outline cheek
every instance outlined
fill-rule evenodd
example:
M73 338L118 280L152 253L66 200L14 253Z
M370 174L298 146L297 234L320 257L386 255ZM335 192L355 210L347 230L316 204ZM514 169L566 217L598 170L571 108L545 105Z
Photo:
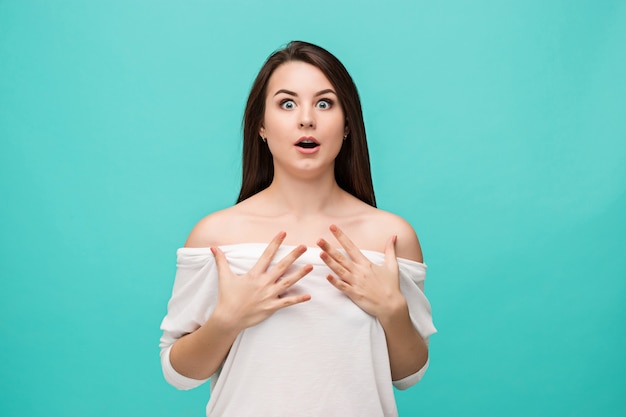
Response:
M336 118L333 122L333 131L343 139L343 137L345 134L346 126L344 117L341 115L341 116Z
M264 125L265 129L269 137L271 131L275 135L280 133L281 129L282 131L288 122L284 116L280 117L280 115L276 112L272 110L266 110L264 117Z

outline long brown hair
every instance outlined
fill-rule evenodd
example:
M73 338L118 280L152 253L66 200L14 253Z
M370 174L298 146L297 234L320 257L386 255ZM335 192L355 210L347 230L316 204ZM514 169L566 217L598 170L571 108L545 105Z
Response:
M292 41L285 47L273 53L264 64L254 82L249 95L243 119L243 170L241 190L237 202L244 200L268 187L272 181L274 173L273 159L268 147L260 138L259 130L262 125L264 116L267 85L272 74L281 64L292 61L301 61L312 65L321 70L335 88L338 99L344 111L349 132L335 161L334 167L335 179L341 188L371 206L376 206L371 174L369 156L360 100L356 86L343 64L329 52L318 46L303 41Z

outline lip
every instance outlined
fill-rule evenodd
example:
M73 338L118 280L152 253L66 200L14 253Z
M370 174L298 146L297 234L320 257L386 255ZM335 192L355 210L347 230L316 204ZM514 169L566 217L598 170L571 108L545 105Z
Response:
M319 141L314 137L312 136L301 136L296 143L296 145L301 142L306 141L311 141L317 144L318 145L320 145Z
M298 140L294 145L294 146L300 153L305 154L312 154L318 152L320 147L320 143L319 142L315 137L311 136L303 136L298 139ZM310 141L316 144L317 146L310 148L304 148L296 145L304 141Z

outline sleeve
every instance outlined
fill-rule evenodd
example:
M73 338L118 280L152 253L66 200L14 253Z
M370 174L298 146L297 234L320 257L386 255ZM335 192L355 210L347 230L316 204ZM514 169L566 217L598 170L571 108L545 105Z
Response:
M410 317L415 327L426 343L429 344L429 337L437 331L433 324L431 306L424 292L424 285L426 269L426 265L408 260L399 259L400 273L400 288L407 301ZM404 390L414 385L421 380L429 365L429 359L426 363L418 372L393 382L393 384L397 389Z
M181 337L194 331L207 321L215 306L217 299L217 271L214 258L208 248L182 248L177 251L177 269L171 298L168 303L167 313L161 324L162 335L160 341L160 349L161 363L164 376L167 382L179 389L186 390L194 388L206 382L208 380L196 380L180 374L172 367L170 360L170 351L173 344Z

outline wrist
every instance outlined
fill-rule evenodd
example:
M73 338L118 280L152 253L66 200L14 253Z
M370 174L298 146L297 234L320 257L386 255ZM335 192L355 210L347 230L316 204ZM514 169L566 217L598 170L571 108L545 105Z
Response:
M384 328L405 318L409 317L408 305L405 298L400 294L399 296L393 299L386 303L386 307L384 311L377 317L383 327Z
M241 328L241 320L239 320L233 315L226 312L219 308L219 304L210 316L209 321L213 323L211 324L225 334L238 334L244 328Z

